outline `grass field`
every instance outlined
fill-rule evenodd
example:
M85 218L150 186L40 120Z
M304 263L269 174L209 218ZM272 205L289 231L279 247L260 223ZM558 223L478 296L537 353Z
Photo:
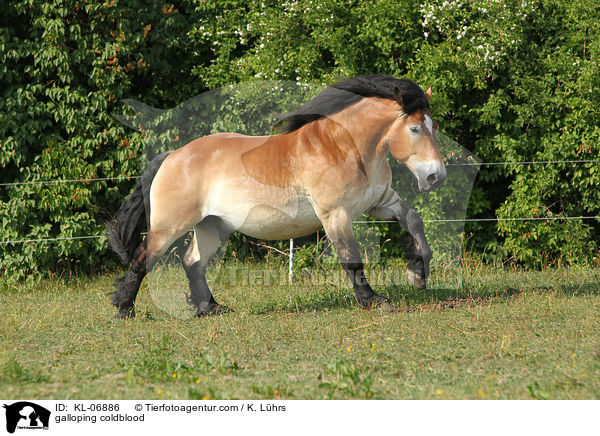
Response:
M415 290L402 278L394 284L375 288L392 299L400 310L397 314L358 308L348 284L325 283L291 286L254 280L234 286L223 286L215 293L218 301L235 309L234 313L203 319L191 318L189 310L182 305L184 291L170 281L168 269L144 282L137 304L138 318L128 321L112 321L115 311L106 297L115 276L47 280L27 289L0 284L0 390L5 398L58 399L329 399L600 399L600 273L598 269L555 269L532 273L467 263L460 289ZM274 263L246 267L236 264L225 265L261 278L261 270L282 266Z

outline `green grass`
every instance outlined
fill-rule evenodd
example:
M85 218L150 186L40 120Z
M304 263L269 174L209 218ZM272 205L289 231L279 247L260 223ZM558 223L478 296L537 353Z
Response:
M66 399L233 399L238 398L333 399L600 399L600 272L596 269L555 269L532 273L469 262L460 288L420 291L410 287L403 277L393 285L376 285L377 291L389 296L401 310L397 313L361 310L355 302L348 284L335 281L291 286L276 283L236 284L223 280L215 293L218 301L235 309L234 313L203 319L193 318L184 303L184 285L178 272L168 267L145 281L137 301L137 319L130 321L112 321L115 312L107 297L114 276L47 280L27 289L0 283L0 390L5 398ZM250 273L265 278L261 271L278 263L249 266ZM231 270L222 267L221 279Z

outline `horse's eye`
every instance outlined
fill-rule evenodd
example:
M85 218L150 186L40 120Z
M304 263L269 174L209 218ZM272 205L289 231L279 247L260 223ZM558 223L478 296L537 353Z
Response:
M410 129L411 133L415 134L419 134L421 131L421 127L419 126L411 126Z

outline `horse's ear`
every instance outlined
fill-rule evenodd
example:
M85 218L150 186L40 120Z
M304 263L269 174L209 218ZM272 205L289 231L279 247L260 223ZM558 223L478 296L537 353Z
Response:
M432 87L430 86L425 93L426 98L428 102L430 101L432 93Z
M400 106L403 106L403 102L402 95L399 90L398 87L394 87L394 94L396 99Z

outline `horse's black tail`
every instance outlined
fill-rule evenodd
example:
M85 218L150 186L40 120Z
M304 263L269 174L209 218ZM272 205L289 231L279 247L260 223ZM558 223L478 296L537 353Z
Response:
M149 163L148 167L138 182L130 196L123 202L115 216L103 221L107 229L109 241L112 248L117 254L124 265L130 264L135 250L142 241L141 234L144 223L149 215L149 193L152 182L158 170L170 152L166 152L157 156Z

